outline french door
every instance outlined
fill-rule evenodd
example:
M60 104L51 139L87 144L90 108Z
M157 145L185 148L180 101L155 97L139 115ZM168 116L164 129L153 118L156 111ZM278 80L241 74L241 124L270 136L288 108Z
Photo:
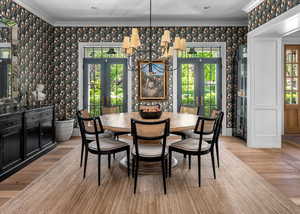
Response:
M300 134L300 100L299 96L300 90L299 84L300 78L300 45L285 45L285 75L285 86L284 95L285 99L284 112L284 120L285 134Z
M111 58L102 58L100 59L84 59L84 65L83 86L84 90L83 95L83 108L88 109L91 115L102 115L102 107L118 107L119 112L127 112L127 59Z
M206 116L210 116L212 110L217 109L221 109L222 103L222 98L221 63L221 58L178 58L178 68L179 66L178 75L178 108L179 110L181 105L190 106L194 107L199 106L200 108L200 114Z

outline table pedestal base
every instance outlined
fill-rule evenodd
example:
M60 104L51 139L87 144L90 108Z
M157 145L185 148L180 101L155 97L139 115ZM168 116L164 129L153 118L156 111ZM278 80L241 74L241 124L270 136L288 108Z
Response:
M139 174L161 174L161 162L148 162L140 161L139 164ZM127 157L125 157L120 160L120 167L124 169L127 169ZM172 167L176 167L178 163L178 161L176 158L172 157ZM132 164L130 159L130 165L132 171Z

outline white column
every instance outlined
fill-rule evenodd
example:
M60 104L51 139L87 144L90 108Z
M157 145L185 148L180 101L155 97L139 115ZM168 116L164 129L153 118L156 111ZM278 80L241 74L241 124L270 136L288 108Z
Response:
M277 38L260 38L254 37L250 38L248 35L248 81L247 96L248 108L247 117L248 135L247 144L249 147L262 148L281 148L281 138L283 121L282 120L283 105L282 92L283 88L282 77L282 70L281 66L282 54L281 56L282 47L281 40Z

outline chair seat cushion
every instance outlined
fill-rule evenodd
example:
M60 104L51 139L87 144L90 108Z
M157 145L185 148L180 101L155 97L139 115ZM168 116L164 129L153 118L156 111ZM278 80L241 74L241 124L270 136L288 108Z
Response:
M128 144L124 142L112 139L113 138L101 138L100 140L99 138L100 150L103 151L108 151L117 149L128 146ZM97 143L98 142L94 141L90 143L89 144L89 148L97 151Z
M113 137L112 133L108 132L105 132L101 134L98 134L98 137L101 138L112 138ZM86 134L86 139L92 141L94 141L96 139L96 135L94 135Z
M195 152L199 150L199 139L188 138L188 139L183 140L172 144L169 146L176 148L186 151L190 151ZM207 142L203 140L202 143L201 151L205 151L209 150L209 149L211 145L207 143Z
M148 158L147 157L151 158L156 157L160 157L162 154L162 144L152 144L146 143L148 144L141 144L137 145L139 146L138 150L139 152L139 156ZM136 155L135 146L133 146L132 153L134 155ZM165 155L169 154L168 153L168 148L166 147L165 151Z

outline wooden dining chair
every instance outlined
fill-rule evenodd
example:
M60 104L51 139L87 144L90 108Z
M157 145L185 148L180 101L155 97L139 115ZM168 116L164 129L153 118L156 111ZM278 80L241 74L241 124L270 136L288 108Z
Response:
M167 166L168 149L166 147L167 136L169 135L170 125L170 119L160 121L152 122L139 121L131 118L131 131L133 138L133 144L132 157L133 155L132 164L132 172L134 176L134 194L136 193L137 183L139 168L139 161L152 162L161 162L163 180L164 192L166 195L166 179L168 171Z
M119 107L117 106L103 106L102 109L102 115L110 114L119 113ZM117 132L113 132L113 134L114 138L118 140L119 138L119 136L124 135L130 134L130 132L125 132L119 131Z
M87 162L89 153L94 154L98 156L98 185L100 185L101 171L101 155L108 155L109 159L110 159L111 154L120 153L118 152L126 151L127 155L127 160L131 160L130 159L130 147L127 143L115 140L111 138L100 138L99 135L104 133L104 130L101 121L100 117L92 118L84 118L78 115L78 120L82 135L83 140L85 147L84 171L83 178L85 178L86 174ZM87 136L92 136L90 135L94 135L95 140L91 142L87 141ZM130 176L130 167L129 162L127 162L128 172L128 176Z
M191 156L197 156L198 160L198 180L199 188L201 185L201 156L209 154L211 155L212 164L214 179L216 179L216 175L214 155L213 149L215 144L218 139L220 133L221 125L223 117L223 112L221 112L217 118L207 118L199 116L197 123L194 130L195 133L200 135L199 139L190 138L182 140L182 141L174 143L169 146L169 176L171 177L172 152L176 152L185 154ZM210 134L213 133L213 137L210 144L203 140L204 136ZM208 122L214 125L205 126Z
M86 118L86 119L91 117L90 116L87 110L83 109L77 112L77 118L79 121L79 117ZM83 136L82 129L80 129L82 140L81 148L81 152L80 167L82 167L83 158L85 146L84 145L84 140L82 136ZM105 132L98 135L99 138L112 138L113 136L109 132ZM86 134L86 139L87 143L91 142L96 140L95 137L96 136ZM86 127L90 127L87 123L86 125ZM109 162L110 164L110 159ZM86 123L88 122L84 122Z
M184 132L187 138L190 138L199 139L199 134L194 133L194 131L189 130ZM216 148L217 162L218 168L220 167L219 154L219 141L220 140L216 141L215 150ZM210 135L206 135L205 134L204 139L207 143L211 143L212 142L213 134L212 132ZM221 112L220 110L213 110L210 117L213 118L217 118ZM210 126L213 125L209 122L207 122L205 126ZM222 132L222 127L221 128L220 133ZM222 123L221 125L222 126Z

